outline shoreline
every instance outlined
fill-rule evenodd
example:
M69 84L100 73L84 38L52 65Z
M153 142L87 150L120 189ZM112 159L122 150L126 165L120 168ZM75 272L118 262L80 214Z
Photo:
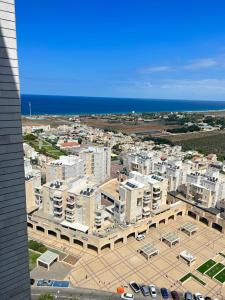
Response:
M82 113L56 114L35 114L37 113L32 114L32 117L73 117L78 116L76 117L83 116L102 116L109 115L107 116L114 115L126 115L130 114L139 115L146 113L158 114L163 113L161 114L174 113L210 113L225 112L225 107L224 109L204 110L192 110L172 111L151 111L133 112L135 113L129 112L121 112L101 113ZM30 118L30 115L28 114L21 114L22 118Z

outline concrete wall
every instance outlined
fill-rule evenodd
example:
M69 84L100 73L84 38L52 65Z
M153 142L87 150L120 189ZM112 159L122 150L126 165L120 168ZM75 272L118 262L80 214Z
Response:
M14 0L0 0L0 246L0 299L3 300L23 300L30 299L30 290L28 261L27 238L25 198L23 156L20 113L19 84L15 21L15 11Z

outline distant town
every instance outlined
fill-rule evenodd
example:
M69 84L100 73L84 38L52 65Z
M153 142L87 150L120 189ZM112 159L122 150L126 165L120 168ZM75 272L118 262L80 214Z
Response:
M224 138L224 116L201 113L137 114L133 113L126 115L85 116L45 116L23 117L24 157L30 265L31 276L36 285L48 285L48 281L59 279L73 287L87 287L114 292L120 287L129 293L140 287L146 286L150 282L157 288L173 289L179 293L199 291L212 297L224 295L225 271L225 236L225 164L222 147L219 155L209 151L211 145L205 146L200 139ZM194 141L200 146L199 150L184 150L179 141ZM116 124L121 123L121 131Z

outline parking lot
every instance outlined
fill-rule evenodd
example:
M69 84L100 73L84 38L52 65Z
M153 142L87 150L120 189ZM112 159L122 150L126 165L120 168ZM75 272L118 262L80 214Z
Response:
M115 292L117 287L122 286L128 286L129 281L134 281L145 284L154 284L159 287L165 287L169 289L184 292L188 290L192 292L200 292L204 295L206 295L221 299L225 294L225 285L224 287L213 279L196 271L197 267L201 265L209 259L214 259L219 262L225 262L225 258L217 254L225 250L225 236L213 229L208 228L205 224L199 223L187 216L184 217L179 217L175 220L170 220L168 224L162 224L157 228L151 228L149 233L143 241L136 241L132 236L126 245L122 244L118 244L113 252L106 248L99 257L90 250L83 250L67 244L62 245L65 249L76 254L81 255L81 258L76 265L64 279L69 280L75 286L106 290ZM141 254L137 252L139 248L148 243L153 243L155 247L159 250L159 254L152 257L148 260ZM184 232L179 231L180 226L185 222L189 222L196 223L198 227L197 231L194 235L190 237ZM161 240L162 236L168 232L176 232L179 237L179 242L170 248L168 244ZM183 260L177 259L182 250L186 250L196 257L196 262L189 267ZM190 271L201 280L205 282L205 287L192 277L183 283L179 280ZM48 243L53 245L56 241L48 239ZM129 287L125 290L130 291ZM38 234L34 233L33 236Z

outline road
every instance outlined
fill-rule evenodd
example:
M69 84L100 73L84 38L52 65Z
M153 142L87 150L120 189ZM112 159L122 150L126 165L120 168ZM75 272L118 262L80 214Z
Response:
M55 299L62 300L116 300L121 299L119 294L109 292L91 289L77 288L63 288L41 287L32 287L31 294L32 292L32 300L38 300L39 296L45 294L49 294L54 295ZM146 298L140 294L136 294L135 296L135 300L146 300ZM153 300L162 300L161 296L158 296L158 297ZM147 298L149 299L153 299L149 296Z

